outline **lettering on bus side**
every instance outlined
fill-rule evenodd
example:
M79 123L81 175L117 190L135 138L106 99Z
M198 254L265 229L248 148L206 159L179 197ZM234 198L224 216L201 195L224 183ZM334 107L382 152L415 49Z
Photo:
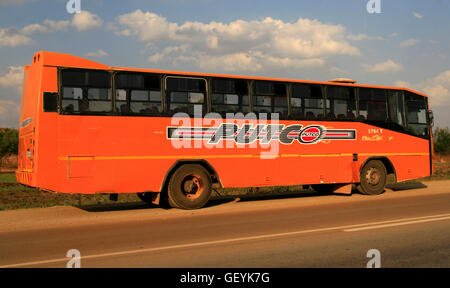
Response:
M356 140L356 129L327 129L323 126L319 125L309 125L305 127L300 124L294 124L286 126L283 124L245 124L240 127L234 123L223 123L217 127L175 127L171 126L167 127L167 139L197 139L208 140L208 144L217 144L221 141L226 140L232 140L238 144L249 144L257 141L261 144L267 144L274 140L286 145L290 145L296 141L302 144L314 144L318 143L322 140Z

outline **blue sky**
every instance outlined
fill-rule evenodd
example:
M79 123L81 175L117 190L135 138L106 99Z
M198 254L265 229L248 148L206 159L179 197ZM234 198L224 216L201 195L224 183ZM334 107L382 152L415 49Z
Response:
M88 58L108 65L261 76L269 76L313 80L328 80L338 77L350 77L361 83L407 87L430 95L431 108L435 111L436 125L441 127L450 126L450 21L450 1L442 0L421 1L405 0L380 0L381 13L368 13L366 6L368 0L263 1L165 0L146 1L142 0L119 1L111 0L81 0L81 14L69 14L66 9L67 0L0 0L0 127L17 127L23 71L23 66L31 62L31 58L36 51L44 50L66 53Z

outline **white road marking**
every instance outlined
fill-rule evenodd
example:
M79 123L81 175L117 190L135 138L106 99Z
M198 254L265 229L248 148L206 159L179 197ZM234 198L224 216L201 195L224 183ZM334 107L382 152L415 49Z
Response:
M145 253L184 248L192 248L194 247L245 241L254 240L258 240L299 235L309 233L321 232L337 230L342 230L347 232L351 232L369 229L373 229L403 225L450 219L450 213L444 214L399 219L384 221L350 225L331 227L295 231L289 232L242 237L211 241L174 245L150 248L123 251L99 254L87 255L85 256L81 255L81 260L105 257L121 256L125 255L141 253ZM32 266L55 263L62 262L66 262L70 260L70 258L56 258L58 259L53 259L38 261L18 263L0 266L0 268L9 268L27 266Z
M431 218L427 219L410 221L400 222L396 223L379 225L375 225L364 227L350 229L346 229L343 231L348 232L353 232L366 230L383 228L390 227L400 226L413 224L420 223L421 223L444 220L450 219L450 216L445 217L443 217Z

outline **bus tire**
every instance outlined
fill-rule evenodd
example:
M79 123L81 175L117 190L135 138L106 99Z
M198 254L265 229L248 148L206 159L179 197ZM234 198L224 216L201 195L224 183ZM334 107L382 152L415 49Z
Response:
M333 184L314 184L316 185L311 185L311 188L318 193L323 195L328 194L329 194L333 193L335 189L335 185Z
M209 200L211 193L211 178L209 174L201 165L195 164L182 165L177 169L169 180L167 192L167 198L169 205L175 208L188 209L197 209L203 207Z
M360 177L360 183L358 186L358 191L366 195L378 195L384 192L387 177L387 173L386 169L384 165L381 161L377 160L370 160L365 164L361 170Z

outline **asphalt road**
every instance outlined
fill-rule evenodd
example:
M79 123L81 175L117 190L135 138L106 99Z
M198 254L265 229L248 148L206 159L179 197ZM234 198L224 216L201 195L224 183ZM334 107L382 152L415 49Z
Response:
M351 195L330 195L322 196L311 193L251 199L214 201L205 208L193 211L174 209L150 208L142 204L102 207L60 207L0 212L0 267L65 267L75 254L66 255L72 248L80 252L80 267L362 267L377 265L384 267L450 267L450 181L427 182L415 189L397 190L386 189L385 193L377 196Z

